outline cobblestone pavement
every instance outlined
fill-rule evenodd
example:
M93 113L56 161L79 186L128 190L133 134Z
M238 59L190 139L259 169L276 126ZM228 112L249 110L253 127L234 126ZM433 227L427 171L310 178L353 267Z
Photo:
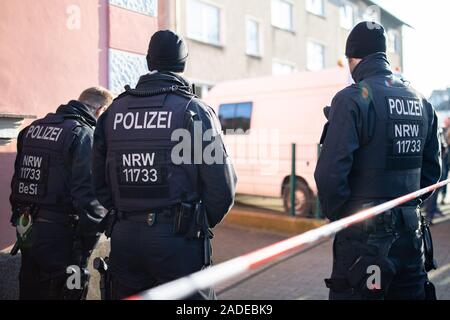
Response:
M286 261L280 263L268 270L251 274L251 278L241 284L236 283L246 277L243 277L229 281L217 287L219 299L228 300L323 300L328 298L328 292L322 280L330 276L332 261L332 240L326 241ZM223 226L216 229L215 246L216 263L229 259L284 239L286 236L262 231L230 226ZM439 299L450 300L450 221L445 221L432 227L435 244L435 256L440 266L438 270L430 273L430 278L436 285Z

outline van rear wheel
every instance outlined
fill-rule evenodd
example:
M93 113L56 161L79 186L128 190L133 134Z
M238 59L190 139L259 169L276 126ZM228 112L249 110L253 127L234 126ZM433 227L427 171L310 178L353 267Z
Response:
M296 184L295 197L295 215L299 217L309 217L311 216L313 200L313 196L311 191L307 185L301 181L297 180ZM286 214L291 214L291 194L290 190L291 188L289 183L283 187L283 201L284 209Z

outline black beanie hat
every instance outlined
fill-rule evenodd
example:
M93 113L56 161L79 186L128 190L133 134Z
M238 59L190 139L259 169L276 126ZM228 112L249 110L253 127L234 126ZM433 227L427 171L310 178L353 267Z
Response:
M347 40L346 49L346 56L349 58L359 58L361 59L369 55L380 52L386 52L387 47L386 42L385 30L380 24L373 22L366 21L358 24L354 28L351 32Z
M180 73L184 72L188 53L187 47L183 39L173 32L169 30L162 30L164 31L159 31L154 34L151 39L148 50L147 59L148 66L150 71L168 71Z

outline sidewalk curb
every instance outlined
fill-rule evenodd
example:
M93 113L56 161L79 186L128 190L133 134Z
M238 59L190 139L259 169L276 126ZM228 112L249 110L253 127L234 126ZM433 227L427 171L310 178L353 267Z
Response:
M433 220L433 224L436 225L443 223L444 223L450 220L450 214L447 214L442 217L438 218L437 218Z
M274 214L263 212L265 213L258 212L258 209L247 209L234 208L227 216L224 221L224 224L229 225L236 225L246 227L254 228L291 235L297 235L319 227L325 225L327 221L320 220L301 218L285 216L273 213Z

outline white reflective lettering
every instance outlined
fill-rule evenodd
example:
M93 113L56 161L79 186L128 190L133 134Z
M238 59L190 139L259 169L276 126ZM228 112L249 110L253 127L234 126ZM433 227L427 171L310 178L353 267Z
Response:
M156 124L155 126L154 121L157 116L157 112L149 112L150 118L150 119L147 125L147 129L152 129L156 128Z
M123 115L122 113L118 113L115 115L114 126L114 130L118 129L117 128L117 125L121 123L123 120Z
M131 166L131 154L123 154L122 160L123 166L129 166L127 167Z
M389 98L388 103L389 111L391 115L403 116L407 116L422 117L423 115L423 107L422 102L416 99L398 98Z
M137 113L135 117L135 123L134 128L137 129L143 129L143 126L138 124L139 120L139 113Z
M394 112L395 106L395 100L393 99L388 99L389 103L390 111L391 116Z
M142 166L141 163L141 155L139 154L133 154L132 156L133 166Z
M167 120L167 116L168 112L159 112L158 117L158 128L165 128L166 126L165 124Z
M56 127L38 126L31 126L28 130L25 138L29 138L33 139L50 141L57 142L63 130L64 129Z
M172 112L162 111L157 112L155 111L150 111L148 112L130 112L125 114L117 113L114 120L113 129L117 130L118 126L122 126L126 130L158 129L169 129L173 126L171 125L172 119Z
M415 138L419 137L420 131L420 126L417 124L395 124L394 131L395 129L395 138L404 138L411 137Z
M134 113L127 113L124 117L123 121L123 125L126 130L132 129L134 121L133 114Z
M151 153L147 153L144 155L142 155L143 163L144 166L152 166L154 165L155 153L149 154Z

